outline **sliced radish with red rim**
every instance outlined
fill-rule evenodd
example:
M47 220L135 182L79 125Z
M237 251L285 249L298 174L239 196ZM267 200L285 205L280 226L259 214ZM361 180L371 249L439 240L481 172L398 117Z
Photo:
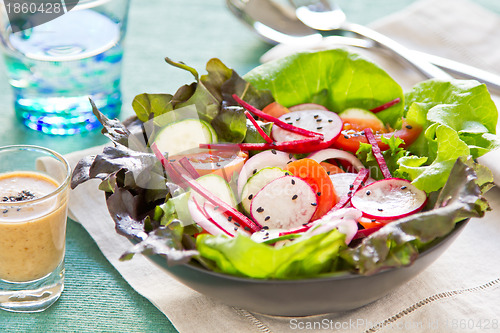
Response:
M316 211L318 203L316 194L309 184L300 178L293 176L284 176L271 182L264 187L253 197L251 204L250 211L253 219L262 226L272 229L287 229L296 228L301 226L309 221Z
M351 201L352 206L362 211L364 216L384 220L395 219L407 216L419 211L423 208L427 200L427 196L425 192L417 188L407 180L398 178L387 178L373 183L360 189L352 196Z
M282 116L278 119L292 126L298 127L310 131L319 133L324 136L323 141L318 145L317 149L321 149L329 147L335 140L341 132L343 125L342 121L336 113L326 110L305 110L299 111L290 112ZM273 126L272 131L272 137L278 142L284 142L305 139L306 137L300 134L295 133L277 126Z
M243 188L250 177L255 174L260 170L267 167L276 167L283 168L290 162L295 160L294 156L290 153L286 153L274 150L268 150L257 154L248 159L241 170L238 178L238 182L237 186L238 196L242 196L241 195Z
M289 107L288 109L290 112L299 111L314 111L318 110L325 111L330 111L324 106L319 104L311 103L303 103L305 104L300 104Z
M353 154L339 149L330 148L328 149L324 149L309 155L308 158L312 159L319 163L327 160L334 159L344 160L350 163L356 170L356 171L360 171L365 166Z

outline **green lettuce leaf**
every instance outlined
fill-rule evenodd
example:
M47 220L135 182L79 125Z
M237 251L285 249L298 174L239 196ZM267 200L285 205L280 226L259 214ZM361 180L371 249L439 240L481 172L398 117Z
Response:
M373 63L353 53L338 49L325 51L298 53L278 60L261 65L244 76L245 79L258 89L269 89L277 101L286 106L290 106L303 103L319 102L332 111L339 112L351 107L371 109L397 98L403 99L402 87L383 70ZM384 123L396 124L403 114L403 103L399 103L394 106L377 114Z
M345 247L345 235L335 229L329 232L302 239L298 239L279 248L261 243L257 243L245 236L240 235L234 238L230 238L223 236L213 236L204 234L197 237L196 246L201 256L215 262L217 271L235 275L261 279L292 279L316 276L329 270L340 249Z
M406 105L405 110L407 119L418 123L423 126L423 134L407 149L416 156L405 157L399 160L401 173L407 173L415 186L427 192L436 191L443 186L457 158L470 155L476 158L499 146L500 140L495 134L498 112L485 85L474 81L468 81L456 80L448 82L436 80L428 80L415 86L406 95Z
M193 68L181 62L176 62L166 57L166 62L171 65L187 71L192 74L196 82L180 87L174 95L166 94L151 94L145 93L135 96L132 105L138 119L145 123L149 123L146 130L148 137L154 137L158 129L178 120L188 118L198 118L211 124L218 135L219 141L239 143L243 141L247 132L246 119L243 113L243 109L233 100L232 95L237 94L244 100L260 109L274 101L270 92L265 90L259 90L243 79L233 70L224 65L220 60L215 58L208 61L206 66L207 74L201 75Z
M454 165L448 181L440 193L434 205L434 209L406 217L393 222L366 238L359 246L342 251L340 256L350 264L356 272L365 275L371 275L383 269L409 265L418 257L419 249L451 232L457 222L472 217L483 216L485 211L489 208L482 195L479 184L485 184L492 181L492 176L482 170L475 172L482 168L469 159L458 159Z

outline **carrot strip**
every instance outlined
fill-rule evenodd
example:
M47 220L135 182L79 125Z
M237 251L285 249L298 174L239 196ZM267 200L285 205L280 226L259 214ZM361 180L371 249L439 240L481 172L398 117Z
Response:
M235 94L231 96L244 108L248 111L261 118L265 120L270 121L274 123L281 128L289 131L295 133L309 137L319 137L322 139L324 138L321 133L313 132L284 122L278 118L272 116L265 113L244 101Z
M384 158L378 145L372 130L370 129L372 128L367 128L363 130L367 139L368 143L372 145L372 151L375 158L381 170L384 177L385 178L391 178L392 176L389 169L388 168Z
M258 124L251 114L247 111L245 111L245 113L246 117L250 120L255 127L257 131L262 137L265 141L269 143L273 143L273 141L264 131Z

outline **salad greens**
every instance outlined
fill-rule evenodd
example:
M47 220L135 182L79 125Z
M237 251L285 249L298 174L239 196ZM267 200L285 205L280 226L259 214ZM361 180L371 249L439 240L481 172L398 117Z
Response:
M203 257L212 260L216 263L216 270L234 275L265 279L292 279L315 276L331 269L333 263L331 258L335 258L340 250L346 247L344 241L345 235L334 229L332 231L301 239L283 247L275 247L262 243L256 243L248 237L240 235L231 239L221 236L200 235L196 240L198 250Z
M196 70L184 64L167 60L169 64L192 73L196 82L181 87L175 94L140 94L132 102L137 116L123 123L105 118L94 106L94 112L103 125L103 133L113 141L114 147L105 148L101 154L82 159L74 170L72 188L91 178L101 178L100 190L106 191L108 208L119 233L139 242L122 259L130 259L135 253L158 254L167 258L170 265L195 260L210 269L230 274L263 279L288 279L319 276L344 270L368 275L389 267L398 267L411 264L420 250L449 233L460 220L483 215L489 208L482 195L491 185L492 173L472 160L499 146L495 132L497 111L484 85L471 81L425 81L404 94L400 86L386 73L375 64L343 50L329 50L319 52L301 53L256 68L242 78L215 58L207 63L207 74L200 76ZM411 180L415 186L427 192L430 198L425 211L401 219L390 224L369 236L356 246L346 247L342 234L335 230L310 237L300 237L281 247L256 242L242 235L232 238L201 234L196 239L191 236L201 231L190 220L186 205L189 192L167 178L159 162L151 152L149 139L163 126L177 120L195 115L211 124L221 142L263 142L233 99L232 93L260 109L275 100L286 106L304 103L319 103L336 112L352 107L370 109L400 97L402 102L376 114L393 128L401 125L402 116L422 126L423 130L417 141L405 150L399 138L381 139L391 147L383 153L392 175ZM362 144L357 155L376 179L378 167L369 145ZM261 126L268 134L272 129L269 123Z

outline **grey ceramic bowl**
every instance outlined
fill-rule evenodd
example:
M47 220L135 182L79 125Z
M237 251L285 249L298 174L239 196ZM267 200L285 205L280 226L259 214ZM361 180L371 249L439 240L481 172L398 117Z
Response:
M158 256L151 256L152 260L165 269L171 276L192 289L205 295L221 301L226 304L258 313L281 316L304 316L351 310L368 304L388 294L419 274L440 256L452 243L467 224L467 220L458 223L453 231L446 236L434 242L433 246L421 253L418 258L411 266L400 268L388 269L370 276L363 276L351 274L347 275L325 278L294 280L262 280L236 277L213 272L193 264L169 267L163 257Z

